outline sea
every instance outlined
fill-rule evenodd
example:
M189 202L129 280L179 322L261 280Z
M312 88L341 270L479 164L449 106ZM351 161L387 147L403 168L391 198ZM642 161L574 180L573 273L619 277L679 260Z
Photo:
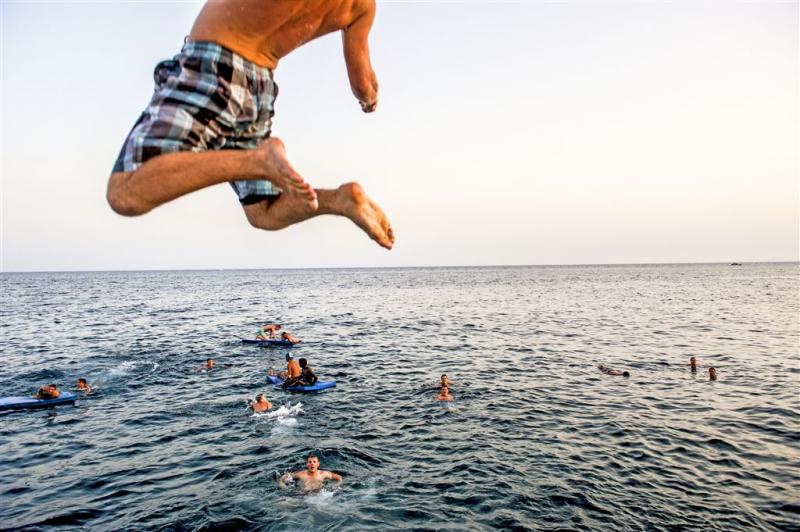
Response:
M15 530L800 530L800 266L796 263L650 265L24 273L0 274L0 396L28 395L49 382L69 391L82 376L95 388L72 405L0 413L0 529ZM265 348L241 343L270 321L303 341L290 352L306 359L321 380L336 380L336 387L317 394L290 393L266 384L267 370L285 368L286 348ZM344 480L307 493L298 481L281 490L277 480L287 472L303 470L309 453L319 457L322 469L339 473ZM254 415L246 403L263 391L274 408ZM441 374L448 374L453 403L436 402ZM627 378L600 372L600 363L631 374ZM200 368L209 357L217 363L211 371ZM687 365L692 355L699 361L696 373ZM708 368L717 368L717 380L709 380Z

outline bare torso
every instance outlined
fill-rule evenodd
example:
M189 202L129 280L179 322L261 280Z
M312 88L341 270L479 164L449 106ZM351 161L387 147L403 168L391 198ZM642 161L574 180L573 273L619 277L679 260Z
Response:
M375 3L371 0L211 0L206 3L195 22L189 36L192 40L215 42L262 66L274 69L280 59L303 44L328 33L348 28L360 17L373 15Z

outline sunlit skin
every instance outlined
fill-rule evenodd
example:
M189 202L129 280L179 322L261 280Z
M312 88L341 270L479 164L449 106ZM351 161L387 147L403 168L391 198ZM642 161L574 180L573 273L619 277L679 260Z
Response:
M51 384L40 387L39 391L32 397L39 399L54 399L60 397L60 392L57 388L57 384Z
M320 463L318 458L312 455L308 457L305 471L297 471L283 475L279 480L279 485L281 489L285 489L290 479L300 480L303 491L316 491L321 489L325 481L330 480L335 481L338 485L342 480L341 476L332 472L319 469Z
M717 380L717 373L715 368L714 367L710 367L712 368L709 368L709 380L713 381Z
M281 328L281 325L275 324L266 324L261 327L260 331L256 334L256 339L263 340L270 339L274 339L277 331Z
M255 401L248 402L250 407L254 412L263 412L272 408L272 404L268 401L263 393L260 393L256 396Z
M300 340L293 336L289 333L284 331L281 335L281 339L288 341L294 344L300 343Z
M450 402L454 401L454 400L447 387L442 387L436 399L436 401L445 402Z
M384 212L364 191L358 183L346 183L335 189L313 189L287 159L284 144L275 136L262 141L256 149L165 153L149 159L134 171L112 173L108 181L107 199L113 210L121 215L136 216L191 192L236 179L265 179L283 191L276 199L266 199L243 207L246 218L252 226L266 230L279 230L323 213L347 217L383 248L392 249L394 242L394 233ZM375 0L217 0L206 3L188 35L191 40L217 43L260 66L275 69L280 59L304 44L326 34L341 30L344 56L351 89L364 112L371 113L377 108L378 96L377 79L371 65L368 38L375 15Z

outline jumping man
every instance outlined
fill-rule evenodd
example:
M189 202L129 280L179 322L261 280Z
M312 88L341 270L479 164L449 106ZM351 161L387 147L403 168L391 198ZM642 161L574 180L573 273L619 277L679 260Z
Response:
M373 112L377 105L377 81L370 62L368 37L375 15L375 0L213 0L205 4L194 24L180 53L174 59L161 62L155 69L155 91L149 105L126 139L108 182L107 199L114 212L128 216L141 215L161 205L196 190L226 182L231 184L251 225L266 230L278 230L321 214L346 216L382 247L392 249L394 233L382 209L366 195L358 183L346 183L335 189L313 189L289 163L282 141L270 135L277 88L272 75L281 58L306 43L330 32L341 31L345 59L350 85L364 112Z

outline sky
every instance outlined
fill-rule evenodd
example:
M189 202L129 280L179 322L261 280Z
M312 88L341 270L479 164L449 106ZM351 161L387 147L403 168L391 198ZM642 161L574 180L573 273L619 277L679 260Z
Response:
M183 269L781 261L800 260L800 67L798 2L434 2L380 2L370 39L372 62L380 84L378 111L364 115L349 90L339 34L328 35L299 48L281 61L274 76L280 88L272 134L284 140L292 164L314 187L331 188L355 179L387 213L398 238L392 252L381 249L345 218L322 216L275 233L250 228L231 188L222 184L183 197L138 218L114 215L105 201L106 181L123 141L152 94L152 70L159 61L177 54L203 2L42 2L0 1L2 25L2 89L0 270L9 271Z

